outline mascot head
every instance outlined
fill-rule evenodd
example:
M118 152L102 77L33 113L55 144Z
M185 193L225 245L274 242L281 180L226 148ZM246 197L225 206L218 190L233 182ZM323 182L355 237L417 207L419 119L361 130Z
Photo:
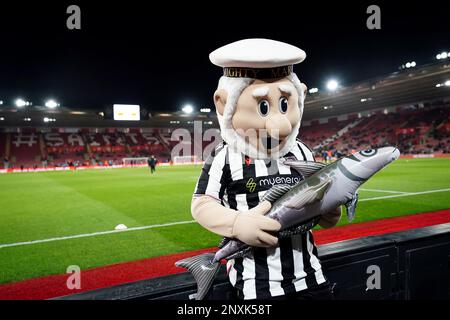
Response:
M283 156L294 146L302 118L306 87L293 72L293 65L302 62L306 56L304 51L294 46L282 42L265 39L246 39L229 44L214 51L209 55L212 63L223 68L224 74L220 79L218 87L214 95L214 101L223 140L233 149L255 159L276 159Z

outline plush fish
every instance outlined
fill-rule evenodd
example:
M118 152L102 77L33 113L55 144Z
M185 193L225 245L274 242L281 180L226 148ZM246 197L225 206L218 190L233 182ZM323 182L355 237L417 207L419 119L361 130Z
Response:
M291 160L287 159L283 163L300 172L304 179L294 186L284 185L278 185L273 187L264 195L263 200L271 201L272 207L266 215L276 220L282 225L278 237L287 237L308 231L319 221L321 216L341 205L345 205L347 210L347 217L350 221L354 218L358 198L357 189L372 176L393 161L399 158L400 153L398 149L393 147L383 147L383 148L364 150L342 158L328 165L316 162ZM183 267L189 270L195 278L198 287L197 292L192 298L200 300L206 296L220 267L220 261L246 256L253 248L239 240L224 238L219 246L219 250L215 253L208 253L184 259L176 262L176 266Z

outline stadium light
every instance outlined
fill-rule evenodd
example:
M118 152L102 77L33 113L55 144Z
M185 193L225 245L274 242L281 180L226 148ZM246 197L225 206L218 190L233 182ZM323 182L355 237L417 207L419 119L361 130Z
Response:
M445 82L445 86L450 86L450 80L448 80Z
M316 93L320 90L317 88L311 88L310 90L309 88L309 93L312 94Z
M45 102L45 106L48 108L53 109L59 106L60 104L55 101L56 100L50 99Z
M23 120L26 122L30 122L31 120L31 118L24 118Z
M333 79L328 81L326 86L329 91L333 91L337 90L338 86L339 88L339 83L335 80Z
M403 69L406 68L412 68L416 66L416 62L414 61L410 61L412 62L408 62L400 67Z
M183 106L182 111L187 114L191 114L194 110L192 106L190 104L186 104L188 105Z
M212 111L211 110L210 108L202 108L201 107L200 112L204 113L208 113Z
M450 57L450 52L443 52L441 53L436 55L436 59L438 60L445 59L449 57Z
M4 121L6 119L4 117L0 117L0 121Z
M3 101L1 99L0 101L0 105L3 105Z
M25 106L29 105L29 102L26 101L21 98L19 98L15 100L15 105L20 108L24 107Z

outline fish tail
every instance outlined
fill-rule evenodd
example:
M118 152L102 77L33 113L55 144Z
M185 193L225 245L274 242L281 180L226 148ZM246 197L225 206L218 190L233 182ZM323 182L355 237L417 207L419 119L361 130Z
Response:
M177 261L175 264L176 266L186 268L193 276L197 284L197 293L192 296L195 300L202 300L207 294L213 283L215 277L220 267L220 261L216 261L213 259L215 255L214 253L207 253Z

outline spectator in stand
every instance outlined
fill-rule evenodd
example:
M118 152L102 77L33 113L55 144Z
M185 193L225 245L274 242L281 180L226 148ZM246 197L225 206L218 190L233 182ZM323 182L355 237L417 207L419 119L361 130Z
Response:
M8 169L9 167L9 159L6 157L5 156L3 161L4 167L4 169Z

